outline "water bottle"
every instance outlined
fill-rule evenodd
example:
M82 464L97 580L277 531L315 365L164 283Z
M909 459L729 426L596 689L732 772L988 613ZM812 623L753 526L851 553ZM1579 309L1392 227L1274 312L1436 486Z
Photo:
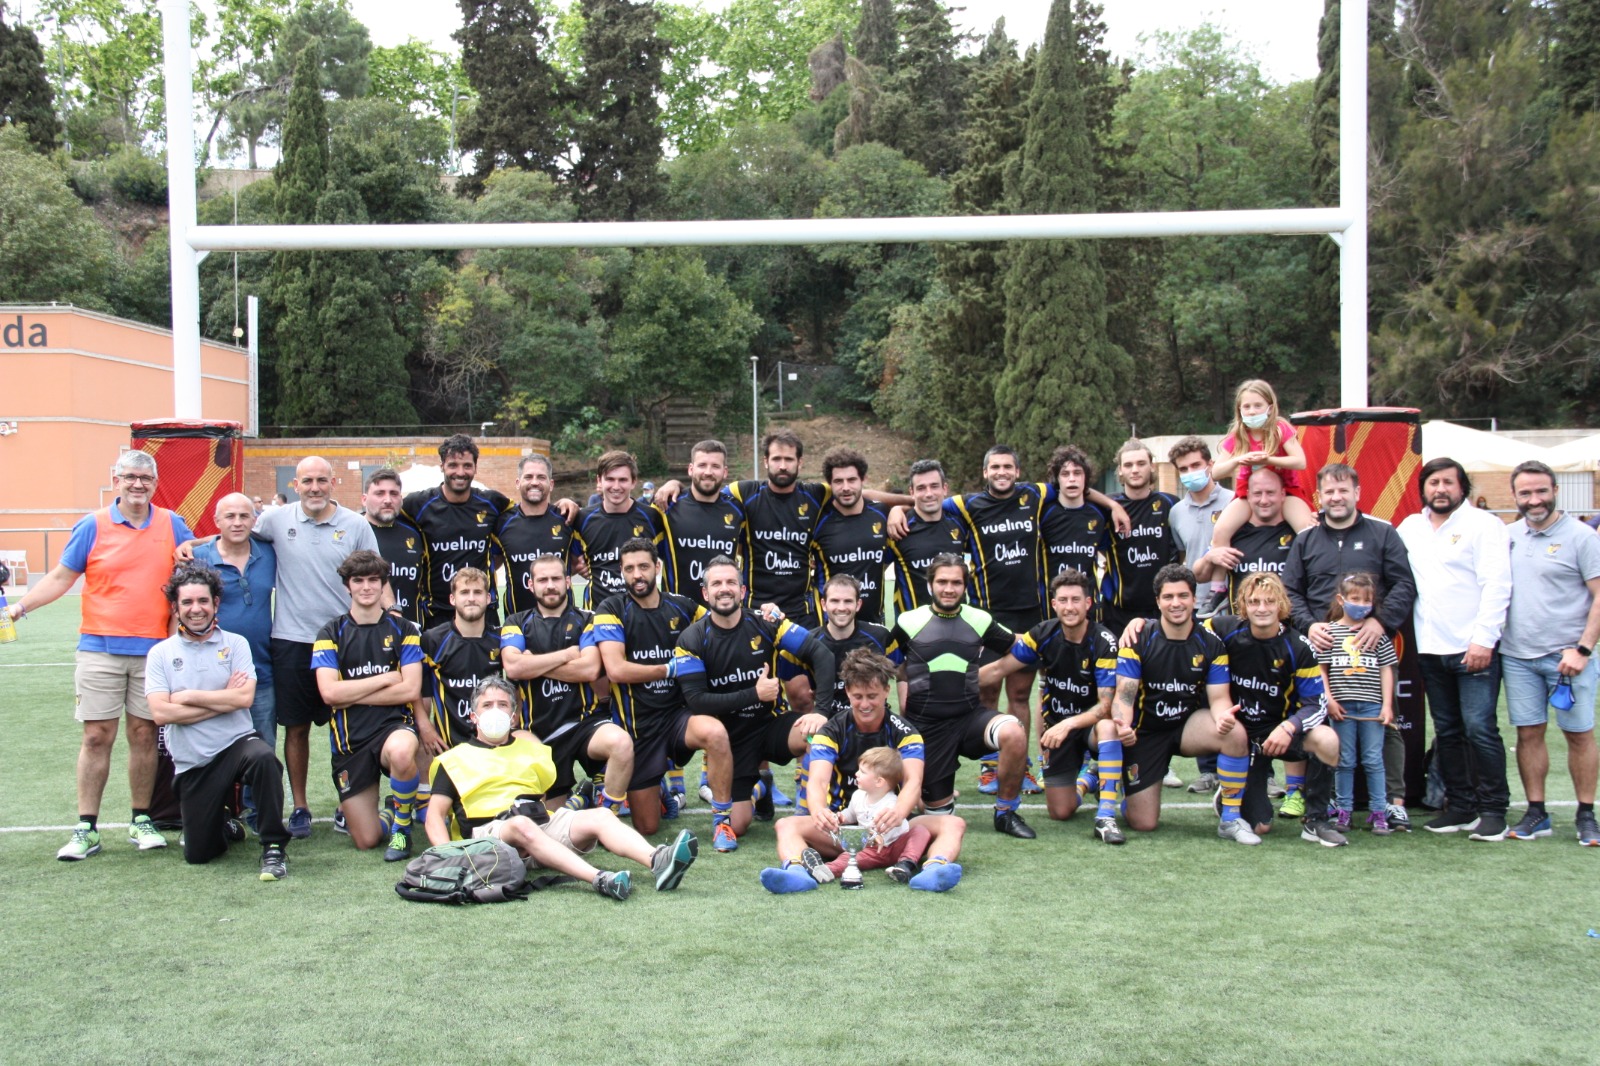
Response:
M9 613L8 605L3 590L0 590L0 643L14 642L17 638L15 624Z
M1558 679L1557 684L1550 698L1550 705L1560 712L1572 709L1575 702L1570 678L1562 674Z

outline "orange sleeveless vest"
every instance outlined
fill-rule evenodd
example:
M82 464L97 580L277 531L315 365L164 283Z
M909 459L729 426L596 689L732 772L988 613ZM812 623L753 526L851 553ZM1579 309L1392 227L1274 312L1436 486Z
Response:
M170 510L153 506L149 523L141 530L111 520L109 507L96 511L96 539L87 559L81 608L81 632L101 636L138 637L160 640L169 636L170 608L161 589L173 570L173 553L176 547Z

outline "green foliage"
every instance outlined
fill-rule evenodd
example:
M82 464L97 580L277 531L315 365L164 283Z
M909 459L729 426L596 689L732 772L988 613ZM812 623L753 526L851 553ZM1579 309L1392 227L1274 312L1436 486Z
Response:
M458 125L460 148L478 153L475 170L462 184L462 191L476 196L493 170L511 167L556 175L570 139L570 98L565 78L552 62L552 47L544 14L533 0L460 0L464 24L453 36L462 47L462 67L479 98L477 106Z
M137 144L147 134L159 136L164 120L164 94L161 87L162 33L158 0L38 0L30 14L35 25L43 28L43 46L52 72L58 73L57 106L68 113L67 133L74 150L100 151L112 144ZM90 146L73 139L72 112L85 111L99 143Z
M6 302L66 302L97 309L108 308L104 294L115 270L115 253L109 233L74 194L59 161L39 155L24 129L0 126L0 290Z
M445 123L474 105L475 97L457 56L437 49L413 37L394 47L373 47L367 61L371 95L394 103L417 115Z
M148 234L136 254L119 260L107 293L112 314L166 328L172 326L170 255L168 230L163 226ZM230 336L225 339L232 344L235 340Z
M665 177L661 170L663 133L658 95L662 84L665 43L656 33L657 13L652 5L631 0L581 0L584 19L582 37L583 71L575 86L577 162L569 179L582 219L628 221L647 217L664 191Z
M872 107L871 127L874 138L897 149L936 176L948 176L962 165L959 137L963 119L964 73L956 54L959 43L942 0L903 0L900 6L901 45L881 83L882 92Z
M43 53L33 29L22 25L7 25L0 11L0 125L11 124L27 127L30 142L40 151L49 152L57 146L62 127L54 111L54 97L45 71Z
M662 407L673 397L690 397L710 403L740 380L751 342L761 321L721 278L707 272L705 263L693 249L647 249L635 255L624 285L620 312L612 322L604 378L620 399L633 402L651 420L653 440Z
M570 420L563 424L552 445L554 451L560 455L587 458L597 458L621 431L621 423L616 419L603 417L598 408L587 404Z
M168 178L165 161L148 154L135 145L122 145L105 160L105 171L112 191L125 201L164 207L168 199Z
M1553 7L1555 46L1554 52L1555 84L1569 108L1576 112L1600 111L1600 0L1556 0Z
M995 435L1016 447L1025 469L1040 471L1054 447L1071 440L1103 461L1115 447L1124 431L1115 407L1129 389L1132 362L1106 335L1105 281L1095 242L1023 242L1011 250L1004 286L1006 304L1005 365L995 384ZM1016 213L1074 213L1095 211L1097 199L1093 146L1086 120L1070 0L1053 0L1031 90L1019 177L1009 198Z
M891 70L899 49L898 29L895 18L893 0L861 0L861 16L854 35L855 55L866 65L886 71Z

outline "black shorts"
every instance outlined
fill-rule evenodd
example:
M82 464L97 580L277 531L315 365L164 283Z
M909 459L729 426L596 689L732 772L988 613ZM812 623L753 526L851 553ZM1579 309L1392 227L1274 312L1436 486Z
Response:
M1173 757L1178 754L1184 731L1185 718L1176 728L1156 732L1140 731L1133 745L1124 744L1123 751L1124 779L1124 796L1131 796L1152 787L1160 787L1169 768Z
M1071 731L1061 745L1053 749L1044 749L1043 782L1047 787L1063 787L1073 785L1087 755L1094 730L1092 726Z
M792 712L769 718L737 718L725 722L732 752L732 802L750 800L762 761L780 764L789 764L795 757L789 746L789 736L800 717L799 713Z
M270 645L276 703L276 721L279 726L327 725L332 712L321 698L315 671L311 668L312 644L271 638Z
M995 610L990 612L991 616L1015 635L1023 634L1044 620L1043 607L1037 609L1023 610ZM1004 656L1005 652L995 652L985 646L980 654L979 662L984 665L998 660ZM1018 673L1032 674L1034 670L1028 667Z
M1260 741L1270 735L1270 730L1264 730L1257 736L1251 736L1251 750L1250 765L1241 801L1241 815L1252 825L1270 824L1276 815L1267 791L1267 784L1271 775L1274 761L1289 763L1304 762L1313 757L1301 747L1302 734L1297 734L1291 747L1279 756L1268 756L1260 750Z
M414 726L392 722L388 727L375 732L366 740L354 746L348 754L333 753L331 766L333 782L341 802L377 785L384 772L381 763L381 752L389 737L396 731L403 730L415 735Z
M603 772L606 760L595 760L588 755L588 747L597 730L610 722L609 717L593 714L552 740L545 740L552 753L552 759L556 768L556 778L545 794L553 796L564 796L570 794L576 782L576 776L573 769L575 763L580 765L591 779Z
M925 772L922 793L925 804L945 800L953 795L959 758L979 759L993 752L995 747L987 738L991 722L999 716L994 710L978 709L958 718L912 721L923 737L925 752Z
M686 746L686 734L690 712L686 708L673 715L653 738L646 740L635 738L634 775L628 786L629 792L657 788L660 780L667 772L669 761L681 767L688 763L694 752Z

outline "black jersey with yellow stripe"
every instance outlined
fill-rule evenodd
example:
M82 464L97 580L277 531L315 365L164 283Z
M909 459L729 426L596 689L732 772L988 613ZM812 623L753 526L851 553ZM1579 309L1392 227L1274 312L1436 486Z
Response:
M1111 522L1104 512L1093 504L1086 502L1081 507L1067 508L1057 498L1044 509L1041 526L1046 558L1046 583L1060 573L1069 570L1076 570L1093 577L1097 559L1109 551Z
M829 804L832 810L841 810L855 786L854 779L861 754L875 747L891 747L905 759L926 760L923 736L904 719L894 713L885 713L879 729L869 733L862 733L851 710L844 709L835 713L810 739L805 761L808 774L815 771L820 762L830 765Z
M1255 573L1273 573L1281 576L1290 554L1296 534L1294 528L1285 520L1271 526L1259 526L1247 521L1233 536L1231 546L1242 554L1240 561L1228 574L1228 603L1223 610L1230 611L1237 607L1238 585L1249 575Z
M379 547L379 554L391 567L389 582L395 601L394 605L404 618L420 625L424 618L424 606L422 600L423 583L429 570L429 554L427 541L419 529L401 514L388 527L373 523L372 528Z
M1017 636L1010 653L1027 668L1039 670L1041 691L1041 711L1048 726L1095 709L1099 704L1102 692L1109 694L1115 686L1117 652L1115 638L1103 627L1090 622L1080 640L1070 640L1059 620L1050 619Z
M451 579L457 571L471 567L493 574L500 550L494 532L499 516L510 504L509 498L497 491L474 486L464 502L452 502L444 497L442 486L411 493L403 499L403 514L427 539L428 565L422 589L426 609L438 613L451 612L449 595ZM497 601L495 588L492 582L488 591L491 614Z
M535 605L531 582L531 569L534 561L541 557L558 557L566 564L570 561L574 531L559 511L552 508L539 515L528 515L517 505L500 515L496 529L496 538L503 554L507 573L506 592L510 612L532 609Z
M590 581L593 586L590 603L625 592L621 571L621 549L630 539L641 538L657 543L659 539L658 514L653 506L639 501L634 501L626 511L614 513L606 511L602 501L583 508L575 526L575 545L588 560Z
M831 577L843 574L855 577L860 584L861 606L857 617L867 622L882 623L884 615L883 582L888 543L887 516L873 504L867 502L858 514L844 514L835 507L827 508L812 534L810 549L813 568L812 586L814 607L812 617L821 619L824 586Z
M834 692L835 706L839 708L849 707L848 700L845 694L843 682L837 678L837 668L842 665L846 656L855 649L865 647L884 656L897 666L904 662L904 657L897 642L889 630L882 625L858 620L851 633L843 639L833 637L825 625L815 631L816 635L833 653L836 669Z
M1154 613L1157 601L1152 581L1159 569L1179 558L1179 544L1169 525L1170 512L1177 499L1167 493L1153 492L1137 501L1121 493L1113 499L1128 512L1131 528L1127 534L1112 532L1106 575L1102 586L1103 600L1125 612Z
M733 499L745 513L744 540L741 555L750 604L776 603L786 614L805 619L811 615L809 546L813 530L831 499L831 488L818 482L796 482L789 492L776 492L768 481L745 480L728 486Z
M1186 639L1178 640L1167 638L1158 618L1147 618L1139 638L1132 646L1120 649L1117 665L1118 684L1129 679L1139 682L1132 727L1139 732L1168 732L1182 728L1189 715L1209 707L1208 685L1229 684L1229 657L1222 640L1203 626L1195 623Z
M415 624L386 611L375 623L361 624L348 613L331 620L320 629L313 646L311 669L335 669L342 680L353 680L398 671L404 666L423 663L419 630ZM332 709L329 725L330 743L334 754L347 754L396 725L411 726L414 722L412 705L354 704L348 707Z
M628 661L664 666L673 658L680 637L695 620L704 614L704 609L687 597L661 591L657 607L645 608L626 592L602 600L592 619L594 643L621 643ZM637 740L653 740L674 716L685 707L677 679L666 678L637 684L611 683L613 716Z
M775 700L762 701L757 694L756 684L763 674L777 680L781 655L810 667L817 680L817 713L829 713L835 684L835 665L831 651L810 631L784 618L775 624L751 610L742 610L736 624L724 629L708 614L691 624L679 640L675 652L679 682L690 711L726 719L774 717L788 710L786 695L780 684Z
M1019 481L1009 495L1000 498L988 492L952 497L945 501L945 512L963 524L974 569L971 593L975 607L1008 614L1042 612L1045 603L1044 558L1041 523L1044 507L1056 497L1054 486Z
M1278 631L1267 639L1254 636L1248 621L1230 614L1218 613L1204 623L1222 640L1228 652L1231 692L1240 709L1238 718L1252 739L1259 739L1286 720L1294 718L1298 733L1322 723L1326 716L1323 680L1314 649L1302 633L1280 622Z
M927 577L927 569L933 558L942 554L953 554L965 557L968 553L964 526L956 517L944 514L934 521L925 520L913 510L906 515L907 534L899 540L890 540L888 547L895 565L895 607L898 614L932 603Z
M548 677L540 677L521 682L523 714L520 727L547 741L598 712L598 703L592 687L587 684L567 682ZM555 616L545 616L536 609L516 613L506 620L499 631L502 654L508 647L539 656L573 647L585 649L596 645L591 612L569 607Z
M663 585L667 590L687 597L704 607L703 578L707 563L717 556L738 557L744 531L745 513L725 488L713 502L697 500L690 491L682 493L670 504L660 509L661 541L660 548L663 564Z
M503 676L500 655L501 642L498 633L488 629L478 637L464 636L453 622L435 626L422 634L421 639L424 667L424 693L432 702L432 723L448 746L477 736L470 716L476 691L481 682L490 677Z

